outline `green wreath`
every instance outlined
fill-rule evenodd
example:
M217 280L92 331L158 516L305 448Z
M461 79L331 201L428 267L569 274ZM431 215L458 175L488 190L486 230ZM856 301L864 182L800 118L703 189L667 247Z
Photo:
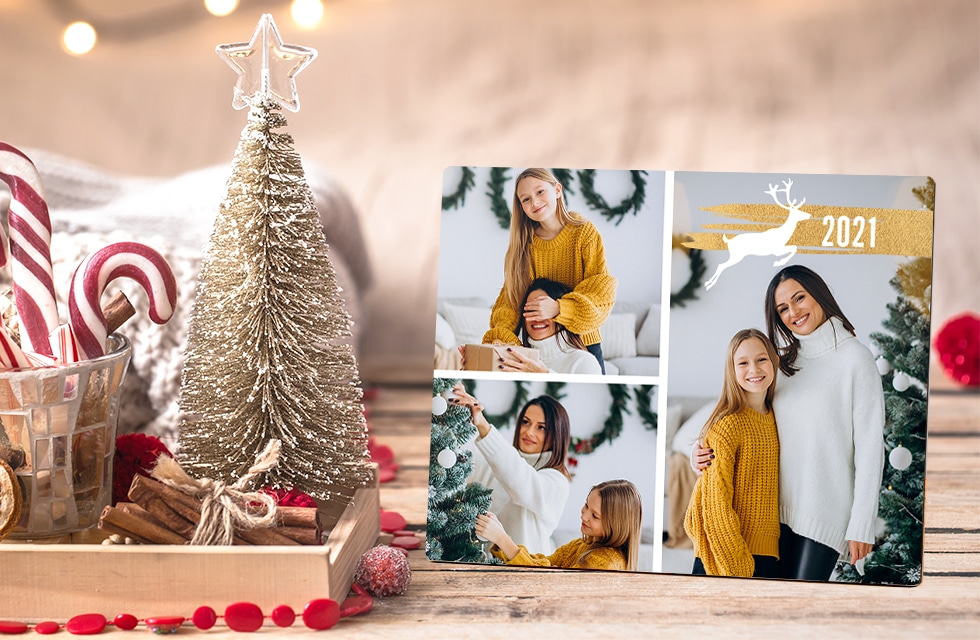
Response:
M595 191L595 170L579 170L578 177L581 185L582 195L591 208L597 211L604 217L618 226L628 212L632 210L634 217L644 203L646 195L646 181L644 177L648 172L635 170L630 171L632 181L634 188L633 194L629 197L624 199L618 206L611 207L602 196Z
M612 397L612 402L609 415L604 422L601 430L586 438L571 437L569 448L569 455L587 455L606 442L610 442L621 434L623 426L623 413L630 413L627 404L630 394L626 384L610 384L608 388Z
M648 429L656 429L658 417L656 412L652 408L652 398L654 385L642 385L634 389L634 396L639 416Z
M686 234L672 236L672 249L679 249L685 252L689 259L690 275L684 286L677 293L671 293L670 300L670 307L678 306L685 307L688 301L697 299L697 293L701 287L703 278L707 267L701 250L685 247L683 244Z
M462 176L455 192L448 196L443 195L441 207L444 212L450 209L457 209L461 204L465 204L465 198L467 193L475 184L475 172L467 166L462 166Z

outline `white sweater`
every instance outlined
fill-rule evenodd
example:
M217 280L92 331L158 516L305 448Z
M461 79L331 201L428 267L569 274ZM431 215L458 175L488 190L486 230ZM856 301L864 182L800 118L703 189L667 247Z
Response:
M846 553L848 540L873 543L884 457L883 430L885 418L881 380L871 351L845 330L839 318L833 317L807 336L797 336L801 343L795 365L799 370L792 376L778 375L774 404L780 447L779 476L780 520L798 534Z
M528 342L531 347L539 350L539 355L542 362L552 372L570 374L590 374L601 375L602 371L599 363L595 356L589 352L561 343L556 335L540 341L529 338Z
M550 459L551 453L535 454L526 454L513 447L496 428L491 428L488 435L473 442L473 472L467 481L479 483L492 489L491 512L497 515L505 530L517 544L523 545L532 553L552 554L556 548L551 536L562 515L569 492L569 480L556 469L540 469Z

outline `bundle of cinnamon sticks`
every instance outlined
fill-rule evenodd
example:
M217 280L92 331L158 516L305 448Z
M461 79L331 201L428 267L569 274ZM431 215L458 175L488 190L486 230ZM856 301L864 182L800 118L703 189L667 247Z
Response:
M195 529L201 518L201 501L157 480L136 474L128 494L130 502L105 507L100 517L99 528L145 543L158 544L185 544L193 537ZM234 545L317 545L323 543L323 534L318 509L310 507L277 507L277 526L266 528L239 529L235 531Z

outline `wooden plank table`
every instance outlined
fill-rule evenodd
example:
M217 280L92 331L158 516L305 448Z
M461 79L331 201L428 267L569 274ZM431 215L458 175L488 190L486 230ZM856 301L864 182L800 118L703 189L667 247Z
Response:
M639 637L719 634L729 637L813 636L912 637L977 636L980 626L980 395L954 389L938 373L934 374L929 419L924 582L915 588L817 584L653 574L634 574L492 567L428 562L422 549L409 552L414 579L406 595L378 599L369 615L342 620L333 632L349 637L500 637L504 636ZM413 530L425 532L430 396L429 387L383 387L369 409L373 437L394 449L400 469L397 479L381 486L381 508L402 513ZM314 633L299 625L286 630L267 627L258 632L268 637L312 637ZM229 638L239 635L218 627L207 632L185 627L179 633L196 637ZM123 611L125 604L106 603L106 615ZM116 630L107 635L122 636L124 632ZM288 603L297 609L305 603Z

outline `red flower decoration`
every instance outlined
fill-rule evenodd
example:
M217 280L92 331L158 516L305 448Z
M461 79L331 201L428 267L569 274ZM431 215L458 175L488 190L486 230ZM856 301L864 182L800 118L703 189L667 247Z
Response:
M948 377L961 385L975 387L980 385L980 316L968 312L948 320L940 330L935 339L934 346L940 358L940 364Z
M118 436L116 440L113 464L113 478L112 505L128 501L128 491L135 475L139 474L148 478L160 455L174 456L158 437L141 433L132 433Z
M263 487L260 492L271 495L275 500L277 506L298 507L310 507L315 508L318 506L314 498L303 492L295 488L287 490L279 488Z

